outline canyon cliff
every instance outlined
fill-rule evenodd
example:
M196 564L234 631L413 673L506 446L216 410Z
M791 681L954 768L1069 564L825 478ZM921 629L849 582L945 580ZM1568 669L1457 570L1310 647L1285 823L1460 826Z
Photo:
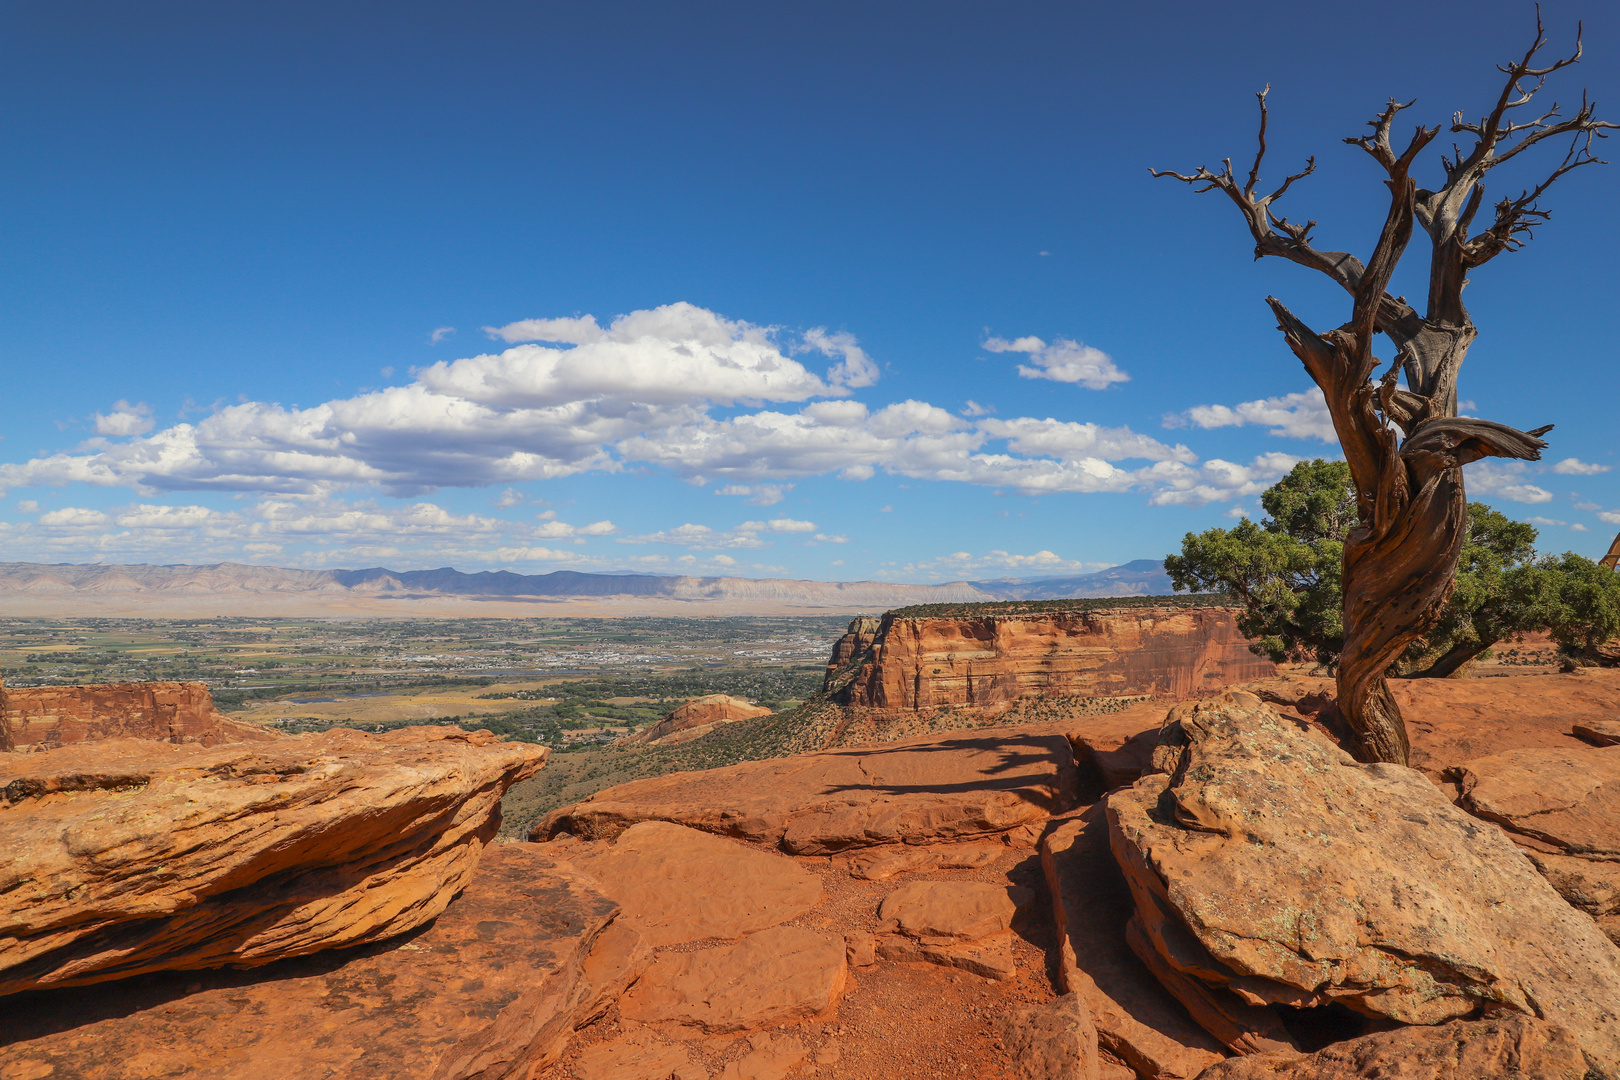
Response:
M0 683L0 751L40 749L118 738L212 745L229 742L275 739L277 733L226 718L215 709L209 689L200 682L133 682L51 687L7 688Z
M916 710L947 706L984 708L1004 706L1022 699L1051 696L1188 698L1206 696L1233 684L1276 675L1272 662L1251 652L1230 608L1163 605L1131 607L921 616L892 612L879 619L858 617L834 646L823 688L842 704L879 709Z

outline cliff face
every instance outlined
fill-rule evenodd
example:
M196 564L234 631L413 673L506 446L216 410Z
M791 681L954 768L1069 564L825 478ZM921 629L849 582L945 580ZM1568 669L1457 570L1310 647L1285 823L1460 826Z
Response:
M865 625L878 620L857 619L835 646L825 685L842 703L884 709L912 710L951 705L977 707L1003 705L1019 699L1051 695L1110 697L1145 695L1180 699L1209 695L1230 684L1274 676L1277 670L1269 660L1251 653L1229 609L1169 607L956 617L884 617L874 629Z
M274 738L274 733L227 719L215 709L207 686L192 682L129 682L56 687L0 688L0 750L58 747L81 742L126 738L209 745Z

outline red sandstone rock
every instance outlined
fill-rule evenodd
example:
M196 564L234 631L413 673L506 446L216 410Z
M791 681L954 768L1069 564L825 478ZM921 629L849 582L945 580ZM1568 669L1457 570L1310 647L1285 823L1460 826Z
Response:
M791 1036L775 1036L761 1033L750 1040L751 1053L727 1064L720 1074L720 1080L783 1080L809 1057L808 1050L801 1041Z
M1405 1027L1334 1044L1310 1056L1267 1054L1228 1060L1205 1071L1199 1080L1496 1080L1574 1080L1588 1075L1578 1042L1568 1030L1521 1014L1492 1019L1453 1022L1433 1027Z
M973 941L1009 929L1018 910L1029 905L1033 897L1029 889L1017 886L1003 886L985 882L919 880L906 883L889 894L880 906L879 919L907 935L932 944L947 944L959 941Z
M839 859L852 877L863 880L883 880L903 873L924 872L945 869L971 869L990 865L1007 853L1007 845L995 842L975 842L962 844L943 844L924 846L898 845L861 849Z
M717 725L771 715L771 710L725 694L712 694L689 701L671 711L667 716L644 731L618 741L623 745L662 745L683 742L708 733Z
M684 1045L662 1041L642 1030L588 1048L580 1053L572 1072L576 1080L698 1080L708 1080L708 1071L692 1060Z
M1012 934L1000 933L978 940L933 942L892 934L878 935L876 942L876 955L882 959L895 962L918 962L967 971L987 979L1004 980L1013 978L1017 971L1012 948Z
M738 944L693 952L665 952L619 1002L622 1016L639 1022L672 1022L714 1034L745 1031L800 1021L829 1012L843 993L847 976L844 940L836 935L795 927L777 927L750 935Z
M373 735L344 731L213 748L131 740L79 744L41 753L0 755L0 826L0 993L89 983L157 970L258 964L393 936L431 921L472 877L480 853L499 827L499 798L512 783L538 771L548 751L528 744L498 742L488 733L434 727Z
M890 843L923 843L980 837L1044 819L1072 803L1075 781L1072 748L1063 736L1030 733L1015 727L910 740L875 747L832 750L636 781L599 792L586 801L554 812L533 827L530 838L543 841L563 833L594 839L612 837L637 821L662 820L746 839L778 844L793 854L823 854Z
M492 844L464 893L417 935L252 969L167 974L78 989L24 995L7 1001L0 1073L9 1080L142 1080L182 1076L192 1080L525 1080L558 1059L591 994L580 974L616 908L582 876L546 858L531 844Z
M1167 607L970 617L907 618L885 615L857 672L840 695L846 703L874 708L914 710L949 705L981 707L1008 703L1023 698L1055 695L1193 697L1214 692L1230 684L1276 675L1275 665L1250 651L1229 609Z
M1101 1080L1098 1037L1086 1006L1076 994L1066 994L1043 1006L1016 1010L1003 1019L1002 1030L1003 1040L1018 1069L1019 1080Z
M1593 719L1574 723L1571 729L1571 733L1589 743L1600 746L1620 745L1620 720L1608 720Z
M614 841L557 846L559 855L602 883L603 890L625 910L621 920L638 931L653 948L711 938L735 938L795 919L822 901L821 880L786 857L668 822L648 821L631 826Z
M1228 991L1245 1001L1306 1007L1337 1001L1366 1015L1414 1023L1437 1023L1486 1009L1530 1013L1573 1030L1597 1075L1620 1075L1620 954L1587 916L1569 907L1501 831L1465 814L1422 774L1396 765L1360 765L1247 694L1234 692L1177 711L1166 745L1182 744L1173 774L1148 776L1107 799L1112 848L1133 889L1139 919L1156 955L1190 981Z
M208 688L200 682L129 682L74 686L10 688L0 685L0 751L58 747L88 741L131 738L211 746L229 742L264 741L280 738L279 733L258 726L229 720L215 709Z
M1104 809L1100 806L1059 824L1042 841L1041 858L1052 900L1059 941L1058 970L1061 989L1080 996L1093 1020L1101 1047L1135 1068L1146 1080L1190 1080L1223 1056L1221 1045L1191 1021L1183 1006L1156 981L1125 943L1126 925L1134 909L1129 891L1110 853Z

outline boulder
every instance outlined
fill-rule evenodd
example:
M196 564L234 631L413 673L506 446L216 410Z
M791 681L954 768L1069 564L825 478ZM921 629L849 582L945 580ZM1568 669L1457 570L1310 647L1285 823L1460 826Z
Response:
M27 994L7 1001L0 1074L10 1080L140 1080L183 1076L191 1080L374 1080L518 1080L537 1074L559 1058L591 995L580 974L617 909L583 876L525 844L491 844L464 892L432 923L412 936L290 960L254 969L160 974L118 983Z
M847 975L844 939L838 935L796 927L778 927L752 934L738 944L691 952L664 952L619 1002L622 1017L643 1023L672 1022L712 1034L746 1031L800 1021L828 1013L844 992Z
M0 809L7 841L0 849L0 993L85 984L157 970L254 965L394 936L431 921L471 879L480 854L498 828L500 799L510 784L539 770L548 750L453 728L414 728L378 735L344 731L213 748L134 740L83 743L41 753L0 755Z
M653 958L653 947L644 936L627 923L621 911L621 917L599 935L584 963L581 974L585 989L578 1021L581 1025L601 1017L646 970Z
M892 843L920 844L974 838L1004 832L1067 808L1075 794L1073 753L1066 737L1008 729L987 733L937 735L874 747L830 750L635 781L600 792L583 802L554 812L533 827L530 838L543 841L564 833L591 839L611 838L638 821L665 820L705 831L779 845L794 854L819 855Z
M560 848L558 854L601 882L606 893L624 908L623 920L654 947L714 938L736 938L795 919L821 902L823 892L820 879L783 855L664 821L646 821L631 826L614 841L576 844Z
M1184 1007L1159 984L1126 944L1126 927L1134 909L1130 893L1110 851L1106 818L1100 805L1057 824L1041 843L1041 861L1051 895L1058 940L1058 975L1060 988L1079 997L1093 1021L1101 1048L1133 1067L1145 1080L1191 1080L1223 1056L1222 1046L1192 1020Z
M1522 1014L1475 1021L1455 1021L1437 1026L1404 1027L1337 1043L1309 1056L1264 1054L1227 1060L1206 1070L1199 1080L1491 1080L1577 1080L1587 1075L1587 1066L1576 1039L1568 1030Z
M1170 775L1150 775L1107 799L1112 848L1133 890L1139 930L1157 960L1193 985L1224 992L1248 1005L1284 1004L1305 1008L1337 1002L1369 1017L1429 1025L1486 1011L1527 1013L1571 1029L1598 1075L1617 1075L1620 1056L1620 953L1588 917L1568 906L1502 831L1454 807L1423 774L1400 766L1360 763L1244 692L1174 709L1159 750L1173 756Z
M1004 1046L1015 1063L1019 1080L1101 1080L1097 1033L1085 1005L1076 994L1068 993L1042 1006L1014 1010L1003 1019L1001 1032Z
M932 944L948 944L958 941L973 941L1009 929L1019 907L1027 907L1034 897L1030 889L973 881L937 881L921 880L906 883L888 895L880 906L879 919L907 935Z
M714 694L697 698L678 706L658 722L643 731L618 741L623 745L663 745L687 741L711 730L717 725L771 715L772 710L751 703L744 699L722 694Z
M1008 853L1007 845L995 842L973 842L961 844L944 844L924 846L898 845L861 849L842 857L841 864L853 878L863 880L885 880L903 873L926 872L947 869L973 869L991 865Z

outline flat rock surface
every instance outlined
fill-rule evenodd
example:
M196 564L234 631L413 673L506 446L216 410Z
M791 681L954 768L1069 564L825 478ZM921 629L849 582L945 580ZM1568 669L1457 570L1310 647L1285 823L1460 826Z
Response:
M1576 737L1594 745L1603 746L1620 745L1620 719L1614 720L1592 719L1578 722L1572 725L1571 731Z
M706 831L777 844L793 854L822 854L889 843L922 843L984 836L1043 819L1071 803L1076 783L1072 749L1064 737L1008 730L994 735L971 733L929 737L873 747L819 751L789 757L635 781L599 792L584 802L554 812L535 826L530 838L544 840L564 832L587 838L610 838L637 821L666 820Z
M1199 1080L1494 1080L1578 1080L1586 1074L1586 1065L1575 1037L1568 1030L1525 1016L1517 1015L1478 1021L1456 1021L1434 1027L1407 1027L1341 1042L1309 1056L1258 1055L1231 1059L1208 1069Z
M697 1080L708 1080L708 1071L691 1060L690 1053L683 1044L667 1042L642 1031L590 1047L579 1055L571 1071L576 1080Z
M1465 763L1454 770L1460 793L1459 804L1469 812L1577 857L1612 860L1620 859L1620 747L1599 748L1577 745L1566 748L1514 750Z
M1304 1006L1337 1001L1367 1015L1414 1023L1437 1023L1488 1008L1532 1013L1571 1029L1594 1065L1614 1076L1620 1060L1620 954L1589 917L1564 903L1502 830L1467 815L1419 772L1397 766L1358 764L1248 694L1231 693L1178 711L1184 756L1173 776L1153 775L1107 798L1112 848L1131 885L1144 928L1169 966L1206 985L1234 990L1247 1000Z
M788 857L664 821L646 821L629 827L615 841L574 844L559 849L563 857L601 882L605 892L625 909L622 918L655 947L712 938L736 938L797 918L822 900L822 882Z
M1411 765L1438 780L1447 768L1507 750L1536 747L1555 748L1579 745L1571 731L1574 724L1620 719L1620 669L1584 669L1582 674L1541 674L1439 679L1391 679L1387 684L1405 719L1412 745ZM1317 717L1334 704L1334 682L1318 678L1291 676L1243 685L1268 701L1307 717Z
M0 1057L0 1075L10 1080L142 1080L181 1076L203 1080L305 1080L314 1076L367 1080L500 1080L526 1076L556 1058L586 995L578 974L594 941L617 910L587 879L524 844L491 845L466 891L430 926L406 938L279 963L253 970L161 974L114 984L30 994L8 1001Z
M624 1018L642 1022L674 1022L710 1033L741 1032L803 1020L829 1011L844 991L847 974L844 939L838 935L795 927L779 927L754 933L735 945L690 952L665 952L619 1002Z
M489 733L434 727L371 735L346 730L215 748L134 740L82 743L46 752L0 755L0 829L0 993L88 983L155 970L258 964L388 937L431 921L471 878L480 853L498 828L500 797L513 782L539 770L548 751L528 744L498 742Z
M1070 992L1042 1006L1013 1010L1003 1020L1003 1037L1018 1067L1019 1080L1099 1080L1098 1040L1086 1004L1076 995Z
M1151 1080L1191 1080L1225 1055L1221 1045L1191 1020L1184 1007L1157 982L1126 944L1126 925L1134 909L1129 891L1109 850L1107 822L1101 805L1060 823L1045 837L1040 852L1058 931L1058 974L1061 988L1080 996L1093 1020L1101 1046Z
M894 923L903 934L937 944L975 940L1009 929L1019 908L1028 905L1033 898L1027 889L984 882L918 880L903 884L885 898L879 910L880 920Z
M905 873L924 872L947 869L969 869L992 865L1006 854L1007 846L1001 842L984 841L960 844L916 845L896 845L874 848L859 849L841 858L840 863L854 877L865 880L880 881Z

